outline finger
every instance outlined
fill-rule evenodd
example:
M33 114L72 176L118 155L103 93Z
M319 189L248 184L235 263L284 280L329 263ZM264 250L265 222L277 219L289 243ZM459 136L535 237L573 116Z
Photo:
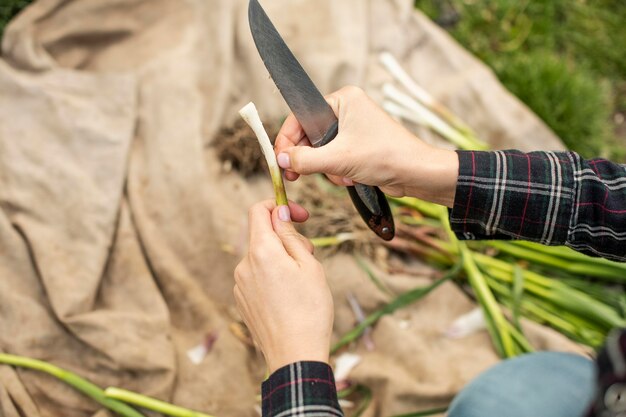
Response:
M367 94L359 87L351 86L346 86L324 97L340 121L342 118L341 113L343 108L353 101L361 101L368 98Z
M285 173L285 178L289 181L294 181L301 177L300 176L297 172L294 172L290 169L286 169L282 171ZM311 142L309 142L309 138L305 137L300 140L300 142L298 142L296 146L311 146ZM280 155L280 151L277 151L276 156Z
M249 209L248 216L248 237L250 252L260 247L269 252L276 251L283 252L282 244L273 228L271 216L272 210L277 206L273 200L265 200L254 205Z
M334 141L329 144L319 148L315 148L304 146L292 147L285 150L278 155L277 160L280 167L286 170L295 172L301 175L306 175L316 173L321 173L337 175L341 175L341 170L343 166L340 156L342 153L338 151L337 147Z
M305 208L298 204L290 200L288 205L291 219L295 222L300 223L305 222L309 217L309 212Z
M311 146L311 144L308 138L308 137L304 136L296 145L297 146Z
M270 239L274 238L278 243L278 239L272 225L271 216L272 211L276 206L275 202L271 200L265 200L252 206L249 211L249 241L252 246L253 243L257 244L265 238ZM305 222L309 217L309 212L302 206L290 200L288 203L287 210L283 206L283 212L286 217L287 221L292 220L299 223Z
M340 101L342 94L342 90L339 90L325 96L325 99L335 114L336 117L339 117L339 113Z
M294 225L290 222L282 220L279 216L279 210L275 209L272 213L272 221L274 229L288 254L297 261L299 262L307 260L311 258L313 251L313 246L311 242L295 230Z
M275 143L275 149L277 154L290 147L296 146L307 136L301 125L296 118L293 113L287 117L277 135Z
M296 181L300 176L300 175L292 171L286 170L285 169L284 174L285 178L289 181Z

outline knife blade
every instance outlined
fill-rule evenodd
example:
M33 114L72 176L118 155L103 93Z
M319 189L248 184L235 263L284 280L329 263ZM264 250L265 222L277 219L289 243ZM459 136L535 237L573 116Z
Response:
M256 47L265 65L277 87L306 134L313 147L323 146L332 141L338 133L338 120L333 111L285 42L257 0L250 0L248 11L249 24ZM395 234L394 220L387 200L379 188L360 184L348 187L349 194L355 207L369 228L384 240L391 240Z

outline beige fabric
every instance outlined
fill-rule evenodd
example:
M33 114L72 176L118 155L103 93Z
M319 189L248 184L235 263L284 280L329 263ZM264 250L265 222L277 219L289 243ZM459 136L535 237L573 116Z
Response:
M19 16L4 33L0 68L0 351L44 359L75 371L102 386L116 385L221 416L254 416L255 396L264 373L263 362L227 329L236 318L231 295L233 268L238 258L222 250L223 243L242 249L247 206L273 194L264 178L247 182L233 174L223 174L208 145L220 127L233 121L241 104L253 99L267 120L284 115L286 109L265 71L250 38L244 0L39 0ZM265 7L322 90L328 92L345 84L360 84L375 94L385 77L376 63L376 53L388 48L410 66L413 75L498 146L560 148L554 135L500 86L489 72L410 6L410 0L296 0L264 0ZM414 307L382 320L374 333L379 350L369 354L354 375L375 388L376 400L369 415L383 415L446 402L464 383L497 360L484 333L460 341L443 340L439 333L455 316L471 308L470 302L451 284ZM109 416L87 399L49 377L33 372L0 367L0 417ZM345 302L345 290L353 289L369 311L384 301L349 258L341 256L326 261L337 304L337 335L350 327L353 321ZM211 332L219 333L213 350L200 365L193 365L184 353ZM540 347L570 350L576 347L548 331L537 339ZM400 291L420 284L414 278L389 277ZM398 329L398 321L408 317L410 329Z
M499 360L491 346L488 334L484 331L459 340L450 340L442 334L458 317L471 311L476 307L454 283L447 283L413 306L382 318L378 323L372 336L377 349L370 353L360 344L356 350L364 359L355 369L352 376L374 390L374 403L368 416L388 416L448 405L454 394L476 375ZM354 321L352 312L345 301L347 291L352 292L366 310L381 308L386 299L350 256L342 255L326 261L325 265L336 301L336 328L341 335L351 329ZM536 349L574 352L584 354L583 350L559 334L532 323L523 323L525 333ZM396 293L401 293L429 283L429 279L417 279L411 276L399 275L389 276L372 266L373 271Z

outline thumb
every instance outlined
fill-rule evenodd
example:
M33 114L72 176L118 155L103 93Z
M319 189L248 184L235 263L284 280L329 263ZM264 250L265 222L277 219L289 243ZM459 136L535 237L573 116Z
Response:
M313 247L312 243L297 231L294 226L289 217L289 206L277 206L272 212L272 220L274 231L278 236L288 254L297 261L301 261L311 257L313 251Z
M306 175L315 173L319 173L341 175L338 171L340 170L338 154L331 144L318 148L314 148L309 146L297 146L286 149L278 155L278 162L281 168L293 171L299 174Z

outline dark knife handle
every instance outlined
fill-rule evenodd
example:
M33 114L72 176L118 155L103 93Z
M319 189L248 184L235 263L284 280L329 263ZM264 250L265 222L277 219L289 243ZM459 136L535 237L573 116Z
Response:
M370 229L383 239L387 241L393 239L395 232L394 220L387 200L384 194L378 187L369 186L360 184L356 184L347 188L353 204L362 218ZM324 146L333 140L336 136L338 132L338 121L327 131L321 141L316 144L316 147Z
M395 232L394 220L387 200L384 194L378 187L369 186L360 184L354 184L356 185L347 187L354 206L370 229L375 232L378 236L387 241L393 239Z

